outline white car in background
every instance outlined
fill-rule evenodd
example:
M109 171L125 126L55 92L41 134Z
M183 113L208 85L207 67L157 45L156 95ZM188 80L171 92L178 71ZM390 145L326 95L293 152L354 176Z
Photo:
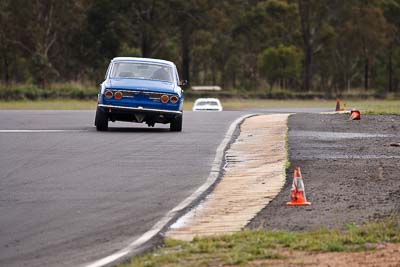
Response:
M193 106L193 111L222 111L223 109L221 102L216 98L200 98L196 100Z

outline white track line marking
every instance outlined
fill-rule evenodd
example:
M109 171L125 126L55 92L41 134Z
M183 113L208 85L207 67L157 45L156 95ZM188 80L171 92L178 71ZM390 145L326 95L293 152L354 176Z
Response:
M0 133L52 133L69 132L86 132L89 130L18 130L13 129L9 130L0 130Z
M140 248L144 244L159 233L178 213L186 208L191 204L212 186L217 179L224 159L224 150L228 145L238 125L247 118L256 115L254 114L249 114L236 119L230 126L223 140L217 148L215 157L211 169L210 173L205 183L198 188L195 192L171 210L147 232L126 247L115 253L84 266L89 267L101 267L112 263L131 253Z

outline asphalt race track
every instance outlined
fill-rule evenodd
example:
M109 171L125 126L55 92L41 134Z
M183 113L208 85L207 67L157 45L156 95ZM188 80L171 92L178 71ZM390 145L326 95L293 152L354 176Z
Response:
M97 132L93 126L94 111L0 111L0 266L75 266L106 256L128 244L148 230L166 213L197 189L206 180L217 149L231 123L245 112L197 113L185 112L183 133L169 132L168 125L158 125L154 128L149 128L145 125L125 123L110 123L110 132Z
M169 125L158 125L154 128L149 128L145 125L119 122L110 124L110 132L97 132L93 125L94 111L0 111L0 266L77 266L105 257L129 244L147 231L168 212L197 189L207 178L218 147L232 122L243 115L251 113L304 112L319 112L321 109L269 109L259 109L250 111L226 111L217 113L185 112L183 132L179 133L169 132Z

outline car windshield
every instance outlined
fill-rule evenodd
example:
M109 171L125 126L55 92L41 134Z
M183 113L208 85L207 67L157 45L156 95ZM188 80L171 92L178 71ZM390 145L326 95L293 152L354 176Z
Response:
M164 81L173 82L172 68L168 66L164 65L146 63L132 62L116 62L113 66L111 75L109 76L112 78L129 78L142 79L157 80Z
M203 106L207 105L214 106L218 106L218 103L214 101L203 101L199 102L195 105L199 106Z

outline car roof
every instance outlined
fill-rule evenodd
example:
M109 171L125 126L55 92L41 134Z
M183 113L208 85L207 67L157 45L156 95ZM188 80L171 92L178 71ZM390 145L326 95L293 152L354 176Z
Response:
M174 67L175 65L173 62L165 60L149 58L130 57L129 57L116 57L111 60L112 62L125 61L145 62L151 63L164 64Z
M196 99L196 102L205 101L211 101L220 102L219 99L215 98L200 98Z

